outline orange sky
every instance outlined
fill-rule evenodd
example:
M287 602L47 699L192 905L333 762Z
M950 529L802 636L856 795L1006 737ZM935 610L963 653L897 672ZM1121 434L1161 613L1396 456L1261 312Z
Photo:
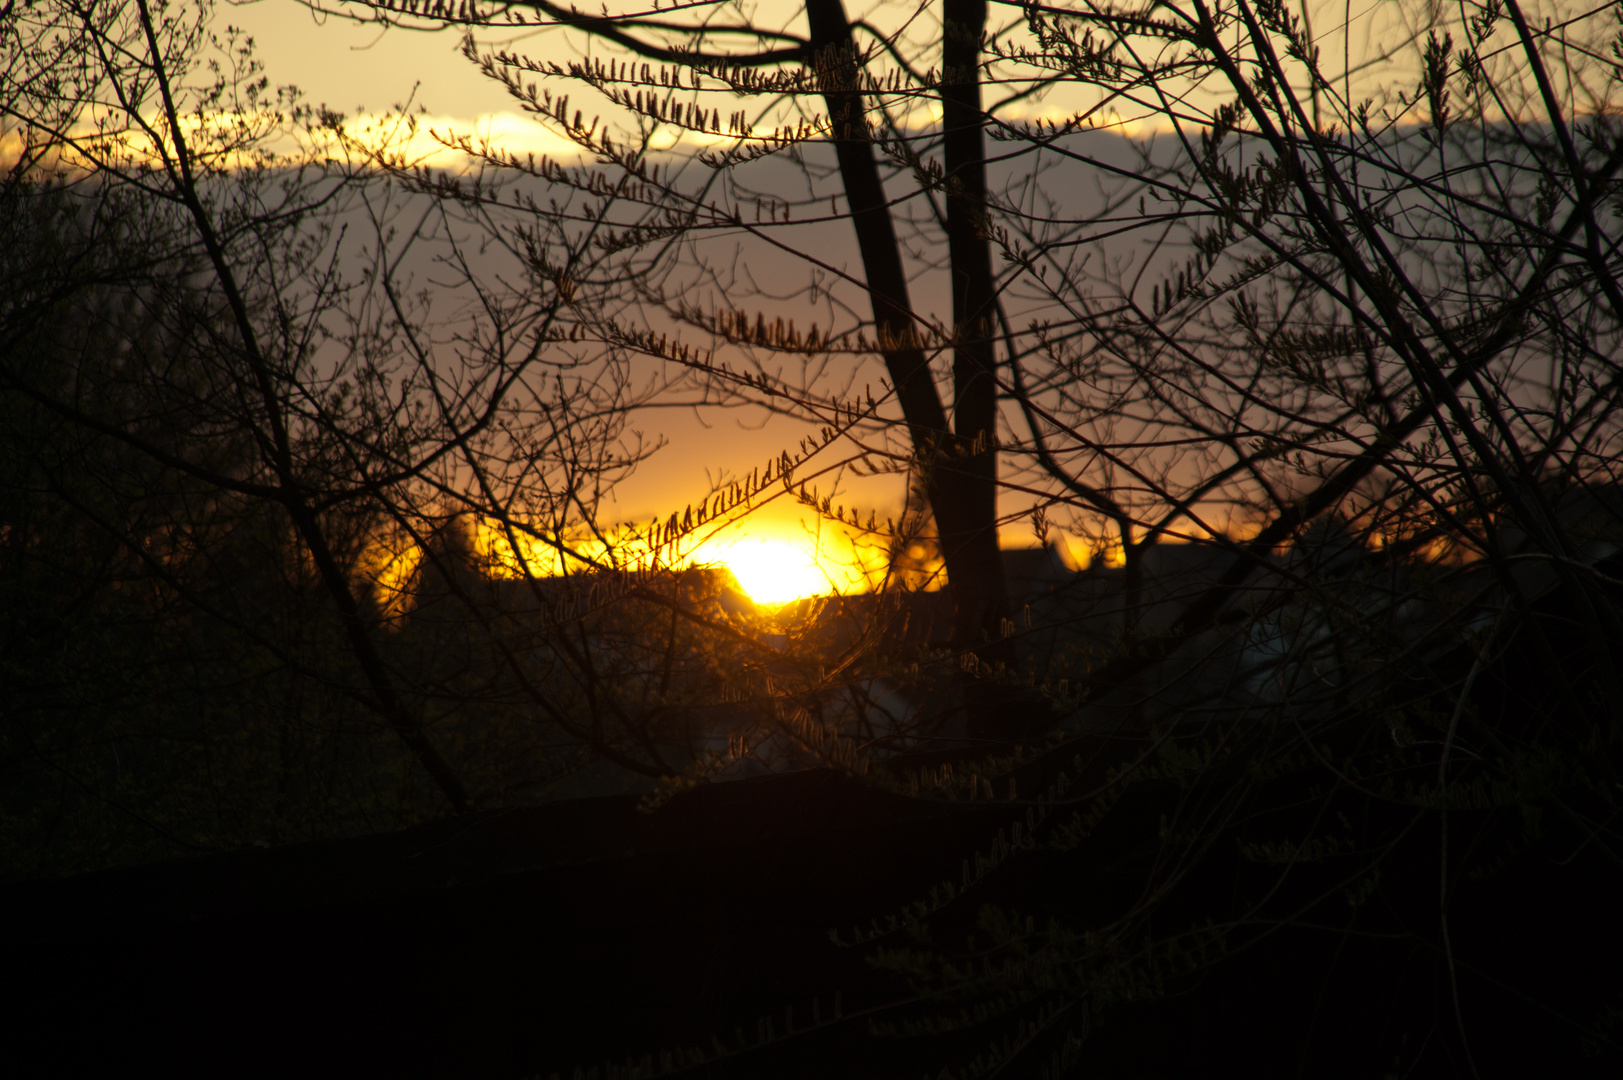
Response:
M501 86L483 78L457 50L461 32L392 30L331 18L319 19L293 0L265 0L239 5L226 1L218 10L218 21L239 26L255 37L273 83L300 85L308 98L347 113L381 112L410 98L427 109L429 123L466 132L488 132L509 148L558 153L573 147L517 113ZM635 424L646 436L666 441L666 448L617 489L608 513L623 522L643 523L703 497L714 482L743 473L796 444L809 429L760 414L664 409L636 416ZM1405 24L1412 6L1392 4L1353 9L1331 4L1315 6L1316 40L1332 64L1343 55L1354 71L1346 87L1355 99L1365 80L1392 80L1410 64L1417 27ZM811 512L784 496L748 521L749 560L768 582L775 566L784 580L813 569L795 565L794 551L807 552L820 526ZM900 479L889 477L821 490L884 516L899 512L902 494ZM538 56L569 47L563 34L526 28L479 34L484 43L500 43ZM811 245L834 245L834 263L855 264L853 237L825 229L808 237ZM886 24L912 6L847 0L848 11ZM927 275L915 287L914 304L924 313L941 313L943 296L934 295ZM1003 533L1006 546L1032 544L1030 528L1018 521ZM790 19L798 5L768 3L758 7L768 18ZM787 262L756 268L761 275L803 274L806 269ZM1356 39L1346 41L1337 23L1352 13ZM1035 108L1045 112L1076 103L1050 98ZM718 551L740 537L720 535L711 544ZM579 87L579 103L590 114L590 92ZM1029 504L1005 495L1004 511ZM993 17L1019 20L1017 9ZM1087 555L1072 544L1072 557L1084 561ZM1126 130L1137 131L1135 118L1127 117ZM1382 63L1371 53L1389 53Z

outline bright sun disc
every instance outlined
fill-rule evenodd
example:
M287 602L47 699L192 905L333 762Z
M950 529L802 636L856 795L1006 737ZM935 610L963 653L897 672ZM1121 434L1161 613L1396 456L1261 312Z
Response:
M781 540L744 540L729 549L718 560L730 570L746 594L757 604L776 605L829 591L830 584L826 576L818 567L811 551L803 545Z

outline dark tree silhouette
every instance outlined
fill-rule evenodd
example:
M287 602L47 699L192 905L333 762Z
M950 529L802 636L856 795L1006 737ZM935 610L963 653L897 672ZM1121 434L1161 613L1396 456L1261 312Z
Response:
M1001 896L1059 919L1045 931L1010 915L982 919L979 948L886 954L926 1001L979 1000L1011 1025L978 1067L1067 1053L1093 1010L1186 987L1213 959L1260 951L1276 929L1330 918L1351 933L1420 935L1435 956L1444 1017L1435 1046L1473 1073L1484 1028L1470 1026L1452 920L1483 920L1492 900L1464 883L1573 828L1578 848L1615 867L1615 754L1582 755L1617 724L1617 506L1618 192L1617 27L1596 8L1398 4L1358 12L1314 4L1019 5L882 5L853 22L836 0L813 0L792 13L711 8L584 13L545 2L430 8L384 3L315 6L396 25L466 26L465 53L525 109L582 148L582 165L524 158L493 145L459 144L490 168L562 190L634 192L610 241L623 272L593 285L609 292L635 280L639 304L580 328L699 375L721 401L749 401L806 419L821 432L783 462L794 481L856 461L913 474L929 498L957 611L951 659L988 687L1037 683L1055 714L1019 707L971 717L975 734L1005 737L1052 726L1047 750L909 780L968 797L1006 773L1042 793L1028 826L1093 869L1115 857L1097 830L1125 829L1131 892L1094 906L1036 889ZM1078 580L1029 633L1011 620L994 527L1034 508L1056 516L1122 565ZM498 42L512 25L549 27L579 47L579 57L519 52ZM808 292L758 287L738 264L804 265ZM838 224L854 233L861 275L832 259L807 227ZM1066 656L1040 671L1021 649L1058 627ZM798 332L779 312L809 295L831 321ZM1605 1012L1580 994L1564 1018L1597 1039ZM938 317L912 297L933 271L948 294ZM881 394L851 394L871 359L886 374ZM1560 759L1564 782L1530 786L1534 762ZM1528 698L1528 671L1552 681L1560 706ZM587 120L568 83L594 94L602 117ZM811 489L805 500L847 525L852 516ZM902 928L954 904L939 900L898 917ZM539 203L513 207L531 220L562 221ZM654 150L660 132L691 140L675 153ZM761 162L777 156L793 163L770 184ZM1352 921L1321 906L1344 892ZM1408 1068L1432 1050L1394 1050Z
M6 8L6 32L39 78L7 76L5 113L20 147L5 198L81 207L24 246L0 313L8 341L75 341L76 319L124 348L161 326L166 341L201 340L196 369L164 369L163 393L79 395L74 360L30 368L26 352L6 351L0 387L31 409L10 442L19 448L6 542L38 564L66 506L104 547L153 571L178 597L184 564L144 538L185 517L116 488L104 509L62 465L81 445L170 479L263 526L322 598L345 664L321 673L393 731L417 773L434 778L443 809L481 799L467 764L499 759L510 728L537 716L569 764L591 760L655 793L755 768L825 765L909 799L998 806L1008 820L989 848L969 853L961 875L857 936L908 988L866 1016L874 1036L917 1040L915 1060L960 1075L1162 1066L1175 1073L1266 1057L1268 1071L1480 1074L1543 1057L1571 1069L1615 1061L1617 940L1604 911L1618 868L1620 327L1618 53L1610 8L1405 4L882 5L854 20L837 0L751 14L736 7L584 13L539 1L312 5L409 27L463 25L466 53L499 90L581 150L567 163L441 132L472 163L460 172L425 165L335 117L287 113L329 155L349 154L355 169L241 168L267 148L220 114L261 115L255 80L224 77L178 94L175 75L204 26L146 9ZM778 412L805 424L799 447L635 529L601 520L596 498L640 451L625 438L636 372L681 403ZM716 573L675 571L694 541L779 496L802 501L889 554L886 590L770 615L750 611ZM1085 538L1097 557L1087 571L1021 571L996 531L1023 518ZM473 315L438 339L395 254L436 245ZM357 583L369 552L414 552L423 565L397 617ZM910 497L898 522L850 511L838 486L848 472L905 477ZM340 286L335 200L351 197L372 227L354 288ZM937 545L953 600L950 639L929 630L935 595L908 592ZM500 41L508 26L551 31L579 52L526 55ZM431 208L427 225L388 240L387 199ZM491 803L535 777L479 767ZM75 569L35 588L43 605L99 572ZM97 314L131 298L157 321ZM308 349L327 313L347 331ZM1186 1048L1149 1037L1158 1029L1190 1031Z

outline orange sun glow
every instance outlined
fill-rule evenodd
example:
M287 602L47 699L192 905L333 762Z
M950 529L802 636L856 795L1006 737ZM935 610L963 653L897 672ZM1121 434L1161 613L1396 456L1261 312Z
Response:
M808 545L784 539L743 539L717 554L715 561L730 570L746 594L757 604L774 605L833 591L828 575L819 566L814 553Z

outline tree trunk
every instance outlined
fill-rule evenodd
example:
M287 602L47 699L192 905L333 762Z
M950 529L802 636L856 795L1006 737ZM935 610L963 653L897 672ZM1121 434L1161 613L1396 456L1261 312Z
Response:
M956 636L966 647L982 639L1001 640L1000 625L1008 610L1007 589L996 531L996 440L997 388L994 351L995 288L985 227L986 185L979 65L979 56L987 9L984 0L945 0L944 11L943 69L941 83L947 224L954 333L953 424L963 456L943 464L942 471L967 507L961 531L951 534L941 527L942 550L954 550L971 571L960 589L955 578Z
M850 28L840 0L808 0L806 8L843 185L851 210L883 356L922 467L955 606L955 646L991 662L1008 662L999 627L1008 610L1007 589L996 536L996 387L991 326L995 308L990 257L982 227L985 193L978 73L979 42L985 19L985 3L949 3L948 56L956 81L942 92L947 119L947 171L954 179L948 195L948 226L957 344L954 351L954 423L951 427L918 338L900 251L869 137ZM969 692L970 733L1002 738L1008 723L996 723L986 694Z

